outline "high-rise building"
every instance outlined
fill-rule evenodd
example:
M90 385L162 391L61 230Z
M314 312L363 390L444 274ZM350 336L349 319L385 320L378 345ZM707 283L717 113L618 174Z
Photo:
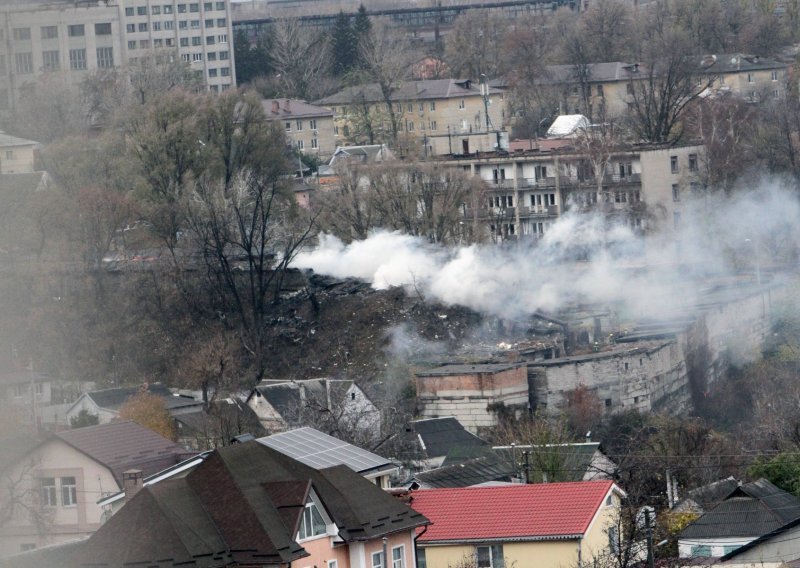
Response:
M0 111L13 108L25 84L48 72L61 72L71 84L78 84L90 73L98 69L124 66L146 55L162 54L166 57L178 57L184 60L210 90L221 91L235 85L235 77L229 0L209 2L182 0L11 0L0 4Z

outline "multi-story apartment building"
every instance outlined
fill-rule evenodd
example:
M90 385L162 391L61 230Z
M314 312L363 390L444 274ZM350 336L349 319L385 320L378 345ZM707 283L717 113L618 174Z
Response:
M788 65L782 62L754 55L740 54L719 54L706 56L702 61L701 66L708 75L713 79L712 90L717 93L730 93L741 97L750 102L758 102L769 98L783 99L786 95L788 72Z
M71 84L78 84L93 70L123 66L146 54L162 54L166 57L179 57L188 63L209 89L219 91L235 85L231 22L229 0L209 2L182 0L11 0L0 5L0 111L13 108L25 84L48 72L61 72Z
M704 158L704 146L693 144L673 147L644 146L621 149L611 152L601 161L575 147L570 140L545 140L543 144L532 149L448 157L442 159L446 165L463 170L483 180L486 185L485 196L477 207L464 206L465 219L486 225L491 237L498 241L523 238L541 238L561 215L570 210L601 212L609 221L629 225L636 233L654 229L680 228L686 198L703 190L701 164Z
M286 138L294 148L303 153L316 155L320 158L331 158L336 148L336 141L334 135L333 113L331 109L310 104L302 100L290 99L263 99L262 104L267 120L280 122L285 133Z
M451 154L456 150L455 143L462 152L493 150L492 146L481 148L469 148L470 134L483 133L486 140L486 132L500 132L506 119L504 91L488 87L485 97L476 82L469 80L433 79L429 80L402 82L392 94L391 99L398 130L398 136L416 140L425 146L427 155ZM346 143L363 144L373 144L388 141L391 125L389 110L376 83L344 89L315 103L334 109L334 134L340 146Z

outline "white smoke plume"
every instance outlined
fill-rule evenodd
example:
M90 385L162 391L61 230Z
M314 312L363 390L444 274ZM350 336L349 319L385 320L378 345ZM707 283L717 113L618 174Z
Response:
M322 235L315 250L300 254L292 265L337 277L354 277L370 282L377 290L393 286L409 286L444 304L464 306L485 314L507 318L543 311L554 312L567 305L581 303L612 305L629 317L666 316L693 303L702 281L709 276L733 274L738 270L764 269L773 262L791 262L800 242L800 207L796 195L772 181L759 189L727 198L723 196L704 197L681 204L683 215L679 225L640 238L624 226L607 227L601 215L567 214L561 217L538 243L521 242L499 246L495 244L448 248L432 246L423 240L395 232L375 231L369 238L346 245L333 236ZM575 251L584 251L587 260L574 261Z

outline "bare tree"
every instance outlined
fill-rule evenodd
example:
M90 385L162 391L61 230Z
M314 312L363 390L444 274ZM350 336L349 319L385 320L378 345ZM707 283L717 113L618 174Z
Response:
M397 112L394 105L394 94L400 86L402 81L409 77L414 57L408 38L399 30L384 25L374 27L370 33L362 38L359 44L360 57L365 67L365 73L379 88L383 104L388 113L390 124L390 140L395 141L400 130Z
M446 59L449 67L456 76L476 79L482 74L492 78L501 77L506 71L505 65L506 59L503 49L508 22L505 18L479 10L471 10L458 17L455 23L453 31L446 38Z
M328 64L328 43L320 32L300 25L297 20L285 19L273 24L273 34L270 55L275 78L281 96L312 100L322 96L329 85L323 80L326 76Z

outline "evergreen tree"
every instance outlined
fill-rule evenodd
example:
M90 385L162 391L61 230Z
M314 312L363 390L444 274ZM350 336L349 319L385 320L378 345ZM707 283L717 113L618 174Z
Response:
M372 30L372 26L366 9L363 4L361 4L356 15L354 23L354 34L356 43L355 52L356 54L357 66L363 68L364 66L363 58L361 57L360 48L365 42L369 40Z
M341 76L345 74L354 67L357 62L357 41L349 16L340 11L335 22L331 37L331 43L333 67L332 72L337 76Z
M237 82L241 84L247 83L260 76L268 75L272 71L270 59L270 44L269 37L263 33L258 36L255 45L251 44L245 32L241 31L237 31L234 40L234 52Z

